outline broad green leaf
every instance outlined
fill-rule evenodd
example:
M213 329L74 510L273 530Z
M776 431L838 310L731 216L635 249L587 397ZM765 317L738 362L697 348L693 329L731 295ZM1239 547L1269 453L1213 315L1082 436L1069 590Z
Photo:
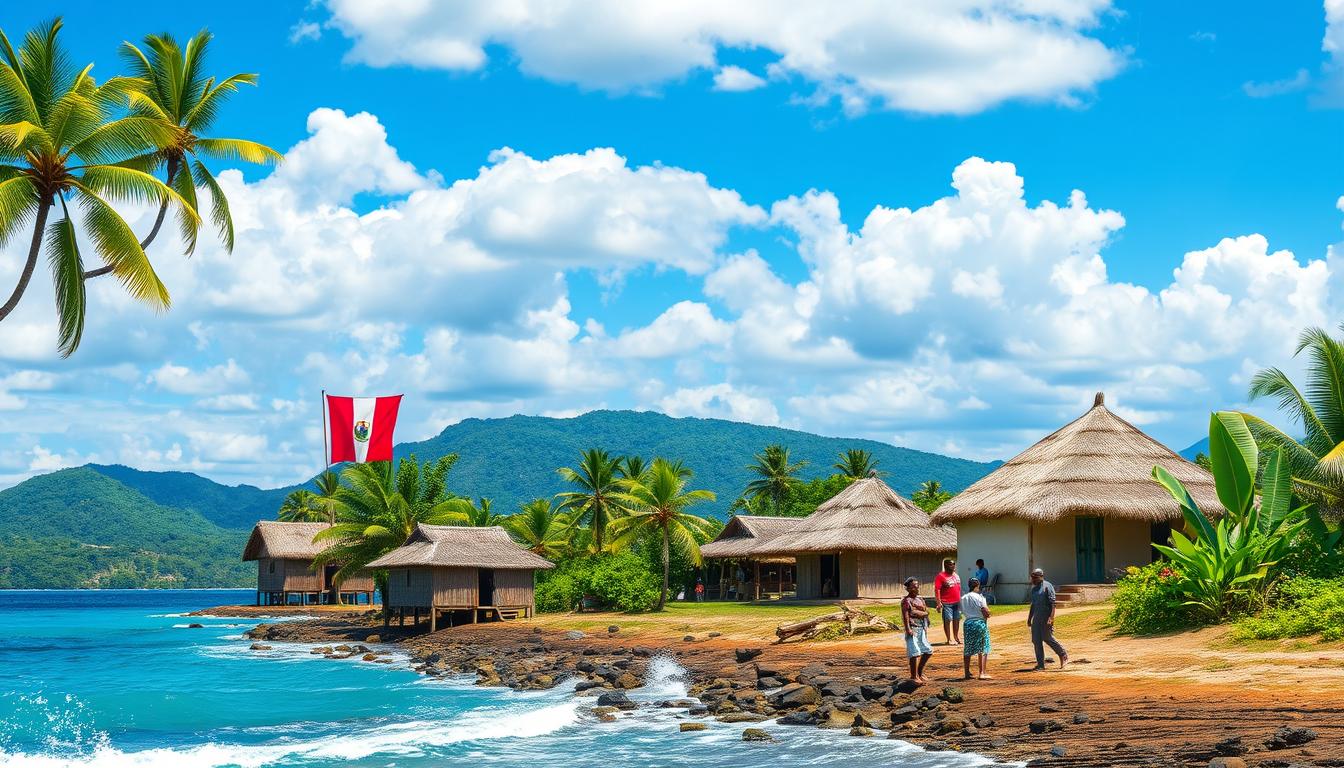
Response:
M1239 413L1223 411L1212 414L1210 420L1210 455L1218 498L1229 514L1240 519L1252 503L1255 473L1258 465L1258 452L1253 437Z
M1262 478L1262 492L1260 509L1262 517L1260 528L1272 528L1287 517L1291 511L1292 477L1284 450L1276 447L1269 455Z
M1153 478L1166 489L1171 496L1181 505L1183 515L1188 525L1199 533L1199 538L1210 539L1214 536L1213 528L1209 521L1202 513L1182 483L1163 467L1154 466L1152 473Z

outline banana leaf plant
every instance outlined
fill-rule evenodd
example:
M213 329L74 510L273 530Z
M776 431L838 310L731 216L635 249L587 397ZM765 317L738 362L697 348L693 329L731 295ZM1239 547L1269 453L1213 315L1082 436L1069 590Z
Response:
M1181 506L1188 533L1172 531L1170 546L1154 546L1174 564L1185 604L1213 621L1225 617L1235 606L1249 604L1253 597L1261 593L1274 566L1287 554L1298 534L1309 524L1310 507L1294 507L1291 468L1281 447L1269 454L1261 478L1259 499L1254 488L1259 460L1257 445L1240 413L1218 411L1210 418L1210 454L1217 496L1227 513L1215 522L1205 515L1180 481L1163 468L1154 466L1153 476Z

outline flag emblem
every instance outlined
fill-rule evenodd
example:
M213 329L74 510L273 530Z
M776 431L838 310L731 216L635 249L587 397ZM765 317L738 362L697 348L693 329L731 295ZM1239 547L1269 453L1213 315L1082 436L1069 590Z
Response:
M353 436L356 441L361 442L367 442L370 435L370 429L367 421L361 420L356 422L353 428Z
M346 462L392 461L394 452L393 435L402 395L382 397L359 397L337 396L324 393L325 405L325 430L328 453L327 457L328 465Z

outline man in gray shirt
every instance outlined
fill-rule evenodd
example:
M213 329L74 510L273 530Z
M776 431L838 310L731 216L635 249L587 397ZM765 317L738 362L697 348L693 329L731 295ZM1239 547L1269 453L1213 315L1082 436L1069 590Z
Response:
M1056 610L1056 592L1053 584L1045 580L1045 575L1042 569L1037 568L1031 572L1030 577L1032 585L1029 598L1030 606L1027 622L1031 632L1031 638L1035 649L1036 663L1034 670L1045 670L1045 660L1044 645L1049 645L1059 659L1061 669L1066 668L1069 657L1062 645L1054 638L1053 629Z

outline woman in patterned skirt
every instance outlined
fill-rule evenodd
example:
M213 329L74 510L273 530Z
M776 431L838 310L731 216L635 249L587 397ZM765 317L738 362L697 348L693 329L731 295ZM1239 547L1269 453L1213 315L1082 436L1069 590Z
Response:
M971 578L968 582L968 592L960 598L961 611L964 617L963 635L964 671L964 679L971 679L971 658L978 655L978 679L984 680L991 679L986 673L987 657L991 650L990 634L987 621L991 613L986 600L980 591L982 585L979 579Z

